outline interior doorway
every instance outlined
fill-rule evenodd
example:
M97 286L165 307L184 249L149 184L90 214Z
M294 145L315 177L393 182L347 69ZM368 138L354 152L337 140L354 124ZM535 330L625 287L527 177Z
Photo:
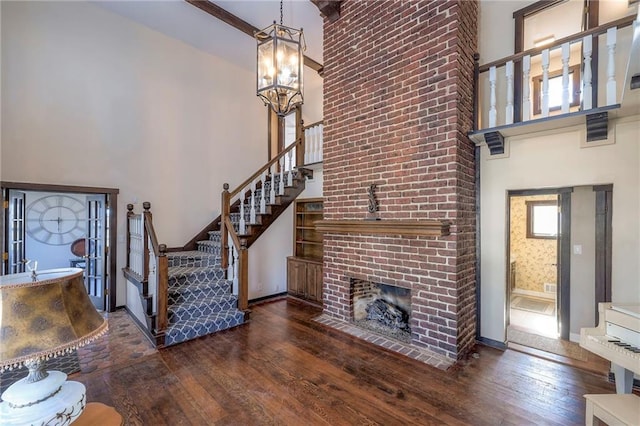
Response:
M510 196L509 239L509 252L510 256L509 271L509 310L510 326L529 333L554 338L559 337L558 278L558 249L559 233L558 194L541 194L537 195L514 195Z
M27 261L31 261L30 267L34 267L37 261L37 270L76 267L84 269L85 286L92 301L98 310L114 311L116 303L116 260L115 227L117 216L117 189L2 182L4 203L1 241L3 249L2 275L25 272Z
M566 188L509 191L507 198L507 255L506 340L508 345L517 344L577 359L584 358L584 351L578 344L581 327L595 327L598 322L597 303L611 301L611 246L613 185L586 185Z

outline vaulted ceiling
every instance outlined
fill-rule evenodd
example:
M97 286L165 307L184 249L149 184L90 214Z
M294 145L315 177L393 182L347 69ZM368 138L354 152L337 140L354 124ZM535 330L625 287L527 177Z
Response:
M103 8L214 55L218 56L249 70L255 70L256 51L254 39L242 31L214 17L184 0L159 1L155 0L139 0L137 1L97 1L93 3ZM295 28L303 28L307 47L305 56L322 65L322 29L323 21L318 7L308 0L284 0L283 5L283 24ZM256 28L262 29L280 19L280 2L272 0L239 0L234 1L215 1L211 2Z

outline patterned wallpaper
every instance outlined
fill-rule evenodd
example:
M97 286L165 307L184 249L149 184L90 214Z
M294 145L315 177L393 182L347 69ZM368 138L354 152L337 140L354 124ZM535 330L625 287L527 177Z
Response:
M510 258L512 265L515 260L516 272L516 284L514 288L540 292L544 292L544 283L556 283L556 257L557 243L555 239L526 238L526 218L527 210L525 201L542 200L552 200L557 199L557 195L539 195L537 196L523 196L511 197L510 248Z

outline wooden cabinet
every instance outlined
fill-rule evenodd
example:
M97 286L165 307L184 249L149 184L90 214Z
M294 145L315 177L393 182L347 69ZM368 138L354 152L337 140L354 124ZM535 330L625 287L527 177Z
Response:
M307 199L295 201L294 212L294 255L287 259L287 277L288 293L293 296L301 298L318 303L322 303L322 286L323 282L322 265L322 234L316 231L313 222L322 219L323 199Z

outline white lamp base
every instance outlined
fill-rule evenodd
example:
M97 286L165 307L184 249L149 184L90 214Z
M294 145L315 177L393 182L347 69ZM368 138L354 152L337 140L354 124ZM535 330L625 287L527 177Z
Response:
M66 381L67 374L56 371L49 371L47 377L39 381L30 383L24 378L11 385L2 395L3 401L0 405L0 424L9 426L30 425L70 425L82 412L86 403L86 393L85 386L80 382Z

